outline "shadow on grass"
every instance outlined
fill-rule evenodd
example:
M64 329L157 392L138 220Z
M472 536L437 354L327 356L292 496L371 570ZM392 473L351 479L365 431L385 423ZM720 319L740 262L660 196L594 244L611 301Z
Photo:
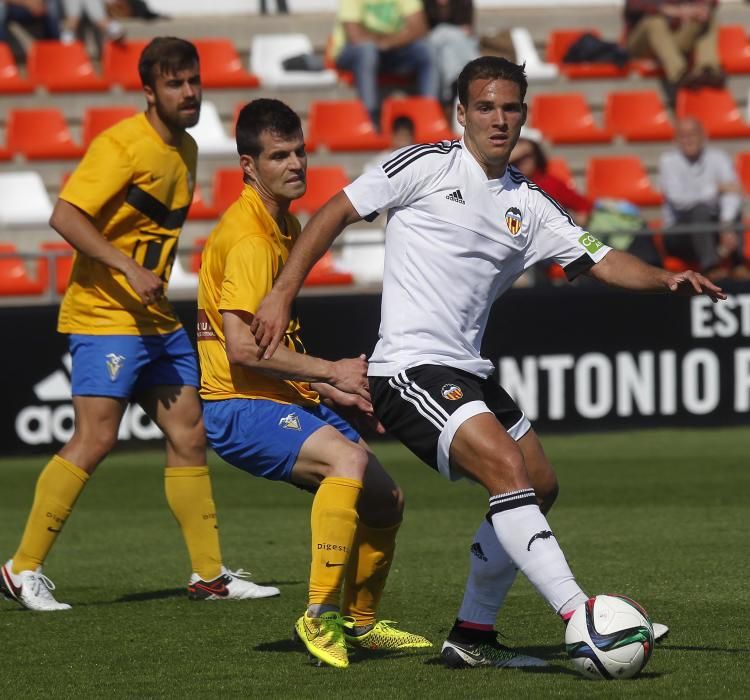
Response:
M418 650L386 650L374 651L356 648L349 648L349 659L350 665L369 662L374 660L424 656L426 654L433 654L434 650L430 649ZM253 647L253 651L273 653L283 653L296 652L307 653L302 642L290 634L290 638L261 643Z
M120 603L139 602L170 598L183 597L187 597L186 587L180 588L165 589L153 591L146 591L137 593L127 594L115 599L114 603ZM276 587L298 585L306 582L303 581L291 580L289 581L281 581L255 582L262 586L278 586Z
M145 591L123 595L112 602L119 603L140 602L154 600L181 597L186 596L186 588L173 588L153 591Z
M551 665L544 667L524 667L511 669L509 670L521 672L527 674L552 675L561 675L578 676L579 674L573 669L557 665ZM430 666L438 666L443 668L448 672L454 672L458 673L475 670L469 667L461 668L452 668L447 666L441 661L440 657L434 657L425 661L424 664Z

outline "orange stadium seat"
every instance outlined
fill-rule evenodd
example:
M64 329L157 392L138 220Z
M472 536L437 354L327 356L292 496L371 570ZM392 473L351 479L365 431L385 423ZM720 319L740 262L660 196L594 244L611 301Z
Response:
M597 157L590 158L587 165L587 194L592 199L601 198L615 198L624 199L641 206L661 205L662 199L661 193L654 189L651 184L644 166L638 156L625 156Z
M215 38L217 39L200 39L193 42L197 48L200 59L201 69L201 80L204 87L211 88L259 87L259 79L245 69L234 45L229 39Z
M737 154L736 165L739 178L746 192L750 195L750 152L742 152Z
M387 147L388 139L376 131L361 101L355 99L338 101L313 101L310 108L306 143L309 150L314 150L321 145L332 151L348 151L381 150Z
M140 90L142 86L138 71L138 63L140 55L147 44L147 40L129 40L122 42L107 42L104 47L102 59L103 71L106 80L112 85L118 85L126 90Z
M571 170L567 162L562 157L555 157L553 158L549 158L547 165L547 172L562 181L571 188L575 189L576 187L575 181Z
M0 94L7 94L28 93L34 90L33 84L20 76L13 54L8 44L4 42L0 42Z
M29 78L35 85L42 86L51 92L71 92L104 91L109 89L109 83L96 73L83 44L77 41L70 44L64 44L58 41L38 40L32 43L29 51L27 67Z
M727 25L719 28L719 34L718 45L721 65L726 72L731 74L750 73L750 40L743 25Z
M335 194L349 183L350 179L343 168L339 166L319 166L308 168L307 177L307 190L304 196L291 202L290 211L295 214L302 212L313 214Z
M547 61L558 65L560 73L572 79L587 78L612 78L625 77L628 72L628 65L620 67L613 63L592 62L578 63L564 63L563 59L571 45L585 33L589 33L597 37L601 37L601 32L597 29L590 29L581 28L577 29L568 29L554 30L550 32L546 49Z
M122 120L136 114L138 110L132 106L114 107L89 107L85 109L83 121L83 141L84 147L88 147L91 142L98 134Z
M193 199L188 214L188 219L195 220L210 220L218 218L219 214L218 210L207 202L204 197L201 187L196 184L193 194Z
M24 260L18 253L16 246L12 244L0 244L0 296L22 296L41 295L47 290L48 282L48 267L46 259L39 259L37 266L37 274L36 279L30 275Z
M701 122L708 136L714 138L740 138L750 136L750 124L744 121L731 92L727 89L707 88L702 88L698 90L690 90L682 89L678 91L676 102L676 113L678 117L693 116Z
M214 208L219 216L239 197L244 186L241 170L237 167L230 168L219 168L214 173L212 199Z
M321 286L348 285L353 283L354 279L351 273L337 269L331 251L327 251L315 264L308 275L303 286Z
M393 122L397 118L403 116L410 118L415 125L415 142L422 143L454 139L455 137L447 121L440 103L434 98L419 96L402 98L389 98L385 99L382 106L381 123L381 130L390 143Z
M69 159L79 158L83 153L83 148L74 142L62 112L55 108L43 108L41 109L11 109L8 114L7 129L8 148L15 154L22 154L28 159Z
M200 270L203 249L207 240L206 236L200 238L196 238L193 243L193 251L190 255L189 264L189 271L197 274Z
M12 155L11 151L2 146L0 146L0 161L6 161L12 159Z
M674 133L674 129L661 98L657 92L651 90L611 92L606 98L604 117L605 127L615 134L622 135L627 141L651 141L672 140Z
M63 294L67 288L73 264L73 259L74 249L67 242L62 241L58 242L47 242L41 244L41 250L46 253L54 253L55 289L58 294Z
M564 94L539 94L534 96L531 105L531 125L543 132L544 136L554 143L584 143L607 142L611 141L611 134L608 129L599 127L595 122L583 93L566 93Z

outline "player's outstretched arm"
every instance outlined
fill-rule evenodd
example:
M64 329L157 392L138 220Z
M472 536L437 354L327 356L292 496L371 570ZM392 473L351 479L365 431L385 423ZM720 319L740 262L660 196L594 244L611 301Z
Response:
M272 290L261 303L252 321L251 329L258 347L258 358L270 359L276 351L289 323L291 304L315 262L329 249L335 239L345 227L361 219L344 192L342 191L333 197L310 219L297 240L285 265Z
M109 243L101 234L87 215L77 207L62 199L58 199L49 222L51 227L55 230L80 253L124 274L130 285L144 304L150 304L156 301L164 294L164 281L151 271L146 269Z
M715 302L727 298L722 289L699 273L690 270L679 273L673 273L647 264L631 254L616 250L612 250L589 270L588 275L611 286L637 291L660 293L673 293L690 296L706 294Z
M330 361L294 351L282 344L270 359L259 359L258 347L250 328L252 315L242 311L226 310L222 312L222 321L226 344L226 352L230 364L246 367L280 379L323 383L328 384L346 394L354 394L370 404L369 384L367 378L367 363L364 355L354 358Z

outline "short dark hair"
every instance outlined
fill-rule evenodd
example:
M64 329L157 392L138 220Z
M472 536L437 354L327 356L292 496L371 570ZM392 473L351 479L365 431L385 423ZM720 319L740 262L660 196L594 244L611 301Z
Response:
M403 115L397 117L393 120L391 129L394 131L403 130L401 129L407 130L414 135L415 130L415 126L414 122L410 117Z
M469 84L473 81L479 79L501 79L513 82L519 86L521 102L524 101L528 85L525 73L525 63L520 65L501 57L491 56L483 56L469 62L462 70L457 81L457 89L459 101L465 108L468 103Z
M255 158L259 156L262 150L260 136L262 132L268 131L281 136L292 136L302 129L300 117L288 105L277 99L259 98L245 105L241 110L238 116L236 126L236 142L239 155L249 155Z
M142 85L153 88L157 75L166 75L190 68L193 64L199 64L199 57L196 47L188 41L175 37L155 37L143 50L139 59L138 69Z

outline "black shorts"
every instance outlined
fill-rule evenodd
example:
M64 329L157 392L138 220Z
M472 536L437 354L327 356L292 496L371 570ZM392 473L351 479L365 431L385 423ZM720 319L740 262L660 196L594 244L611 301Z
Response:
M491 412L514 440L520 439L531 427L529 421L507 392L492 379L483 379L467 372L447 366L435 365L420 365L403 371L392 377L369 376L369 380L373 406L376 414L386 429L422 460L448 478L453 480L461 477L451 472L449 451L454 435L462 423L480 413Z

